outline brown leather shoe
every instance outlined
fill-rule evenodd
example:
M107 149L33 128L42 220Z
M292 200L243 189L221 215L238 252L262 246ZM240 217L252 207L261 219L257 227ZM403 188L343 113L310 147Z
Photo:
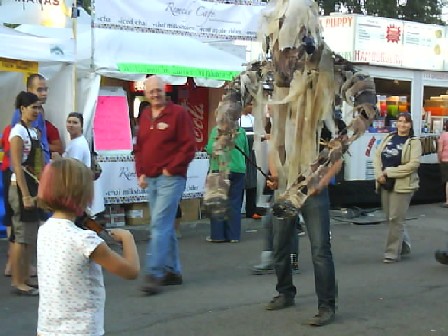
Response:
M176 274L171 272L167 272L165 276L162 280L162 286L179 285L181 285L183 282L182 275L180 274Z
M142 291L148 295L152 295L160 293L162 290L161 286L162 284L162 279L158 279L154 277L151 275L146 275L144 279L144 283L141 288Z

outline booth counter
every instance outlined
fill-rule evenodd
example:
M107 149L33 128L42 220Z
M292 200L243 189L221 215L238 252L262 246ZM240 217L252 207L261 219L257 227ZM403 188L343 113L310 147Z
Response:
M330 197L332 206L336 207L359 206L380 206L380 198L375 189L374 162L375 153L381 141L383 140L387 133L365 133L350 146L349 150L344 157L344 165L342 171L337 175L336 184L330 186ZM441 181L440 176L439 166L436 153L438 134L429 133L425 133L420 135L423 153L419 170L420 186L413 198L413 203L430 203L443 201L445 189Z
M364 181L375 180L374 173L374 160L375 154L380 143L388 133L366 133L351 145L349 151L344 156L344 161L345 167L343 176L345 181ZM420 138L422 145L422 150L423 154L421 158L421 164L438 164L437 156L436 152L438 135L431 133L421 134Z

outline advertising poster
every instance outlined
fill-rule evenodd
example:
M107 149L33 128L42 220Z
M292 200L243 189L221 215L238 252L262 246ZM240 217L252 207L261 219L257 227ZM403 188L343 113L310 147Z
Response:
M196 143L196 150L199 151L203 150L208 140L208 129L209 107L208 95L209 91L208 88L195 86L194 81L189 80L187 85L182 86L178 90L178 103L184 107L190 114L192 118Z
M404 56L403 59L403 66L407 68L434 70L443 70L444 58L443 51L448 51L448 48L444 48L447 42L445 38L445 32L442 26L424 24L409 22L405 22L404 25L403 52Z
M402 67L404 58L403 49L403 40L404 26L403 21L376 17L368 16L356 16L356 23L354 53L354 61L359 62L366 62L374 64Z
M353 15L334 15L330 16L321 17L320 21L323 29L323 34L324 40L334 52L339 54L346 59L350 61L354 60L353 48L355 27L355 21L356 17ZM345 38L341 38L342 35Z
M100 151L110 151L125 150L130 152L132 149L132 141L130 127L129 110L126 96L99 96L98 98L93 127L95 150Z

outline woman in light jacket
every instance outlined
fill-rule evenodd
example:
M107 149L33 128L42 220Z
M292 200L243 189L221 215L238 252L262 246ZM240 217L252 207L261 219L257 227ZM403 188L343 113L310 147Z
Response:
M376 190L381 193L381 201L386 217L389 228L383 262L386 263L391 263L399 261L403 255L409 254L411 250L410 239L405 225L406 219L406 214L409 207L412 196L419 186L418 169L422 152L420 139L414 136L412 126L412 119L410 113L400 113L397 120L397 132L389 133L380 144L376 152L375 163Z

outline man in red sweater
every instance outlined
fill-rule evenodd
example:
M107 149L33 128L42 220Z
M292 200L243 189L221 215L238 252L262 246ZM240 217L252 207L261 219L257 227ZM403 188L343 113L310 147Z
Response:
M134 153L139 187L147 190L151 216L151 239L148 245L145 276L145 282L142 290L149 295L159 293L162 285L182 285L182 279L177 240L174 228L174 224L177 208L186 184L187 169L195 154L195 140L192 121L188 113L182 106L167 102L165 94L163 81L158 76L151 76L145 82L145 95L151 106L144 109L139 119L139 125Z
M1 141L1 146L0 146L3 150L4 154L1 166L2 175L3 189L4 194L3 197L5 213L4 218L3 224L7 229L7 236L10 241L10 245L14 240L14 236L11 237L12 231L12 219L13 211L8 201L8 196L11 179L11 175L9 155L10 148L9 137L11 130L11 125L7 125L4 129L2 134ZM9 277L11 274L11 265L9 256L10 254L8 249L8 259L5 268L4 275Z

